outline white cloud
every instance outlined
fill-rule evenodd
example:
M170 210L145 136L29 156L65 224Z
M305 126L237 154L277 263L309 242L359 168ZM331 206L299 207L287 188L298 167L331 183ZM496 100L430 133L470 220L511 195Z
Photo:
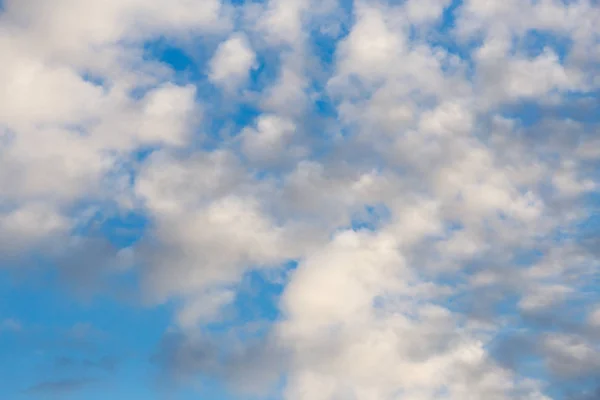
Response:
M0 122L7 135L0 145L1 159L0 183L6 188L0 199L3 204L1 215L2 237L10 237L12 251L26 250L22 243L39 244L46 238L68 234L82 216L74 215L70 211L78 202L116 200L124 195L122 187L121 166L128 159L128 153L142 146L155 145L181 145L187 140L190 129L197 120L198 108L195 102L195 87L159 82L167 76L157 63L144 63L141 48L144 41L163 35L176 35L192 29L212 30L218 28L221 11L219 2L206 3L195 10L190 10L186 2L166 3L162 2L142 3L136 1L92 3L61 0L50 6L43 1L7 1L0 16L3 28L0 32L0 51L7 56L0 69L4 78L0 83ZM148 92L138 99L129 92L142 85ZM98 80L87 80L86 72Z
M405 38L403 26L393 29L395 25L389 20L390 16L388 10L367 5L363 2L359 2L355 12L357 20L347 38L342 41L336 51L338 59L338 67L341 74L346 75L354 74L368 81L379 79L391 70L394 62L398 60L398 56L402 53L405 47Z
M597 104L600 13L591 0L560 1L466 0L455 10L450 32L437 30L450 0L339 3L299 0L233 5L214 0L134 0L105 2L10 0L0 15L0 52L6 56L0 70L0 258L31 252L59 259L63 273L81 279L126 271L139 274L143 294L152 304L176 300L175 323L193 347L204 324L222 319L249 271L269 269L276 273L291 259L299 264L283 281L283 294L276 306L284 316L271 323L259 349L224 338L214 346L240 345L231 359L241 361L236 376L272 377L281 371L287 382L282 394L287 400L382 399L546 400L543 387L589 376L598 370L598 295L588 288L597 277L597 251L590 239L597 227L583 224L592 214L585 201L598 190L596 122L592 114ZM116 212L132 208L150 221L144 238L127 250L113 251L73 234L97 212ZM532 381L521 368L507 369L491 348L511 330L523 332L529 342L539 339L533 355L545 362ZM193 61L208 74L197 79L171 70L167 63L152 59L145 46L158 39L195 49L216 49L208 58L199 50ZM179 359L204 373L219 363L218 358L197 362L193 353ZM252 83L253 93L243 90L260 59L269 62ZM538 336L534 329L545 324L551 314L555 332ZM372 222L370 229L349 229L357 215ZM83 256L93 258L89 268L75 268ZM569 315L575 299L582 309ZM153 155L137 157L151 146Z
M519 306L526 311L535 311L537 310L551 307L563 301L567 294L568 294L572 291L571 287L558 285L550 286L549 284L538 288L530 288L531 292L524 296L519 303Z
M428 0L424 1L412 0L407 1L405 6L407 15L410 20L415 23L432 22L442 17L442 14L446 8L451 4L451 0Z
M219 320L218 315L224 305L231 303L235 297L235 292L226 289L224 290L214 290L192 296L192 299L187 299L185 304L178 315L178 322L181 327L185 329L192 329L197 327L200 322L209 321Z
M409 398L422 399L433 399L443 392L450 399L474 398L543 398L535 388L515 382L510 373L492 364L475 332L456 326L459 322L449 310L429 303L414 290L416 282L397 248L393 237L367 233L343 232L336 236L330 244L314 254L299 266L286 290L283 300L285 319L277 328L277 339L292 347L293 356L290 381L285 398L294 399L374 398L391 400L399 391ZM524 390L523 395L514 397L517 390Z
M238 33L232 35L224 42L219 45L210 63L209 79L213 82L226 88L231 89L237 87L247 79L252 68L256 67L256 55L252 49L248 40L245 35Z
M558 57L554 52L547 50L542 54L532 59L510 58L507 46L501 50L490 47L487 43L477 55L477 59L480 65L480 83L484 91L484 95L492 102L504 102L517 100L521 98L541 98L554 90L565 91L578 89L581 78L577 70L568 69L560 63ZM507 64L502 66L503 61Z
M304 75L304 71L306 62L303 57L307 56L301 52L294 52L282 54L283 59L280 68L277 80L269 87L263 89L261 106L267 111L287 116L294 117L301 116L306 111L308 100L307 92L308 80Z
M158 153L140 176L136 186L137 191L144 203L149 216L157 226L154 240L158 240L160 247L148 247L145 260L152 265L148 279L152 297L183 294L189 295L215 284L237 283L243 272L250 267L272 266L282 262L288 257L289 251L285 231L264 210L257 197L256 188L252 186L252 182L233 157L227 153L196 154L192 159L180 161Z
M245 153L250 159L261 161L270 161L285 156L287 144L289 143L296 129L295 124L290 120L273 115L263 115L258 119L256 129L246 129L242 134L242 146Z
M310 4L310 0L268 0L264 13L261 16L258 22L258 29L266 32L265 37L268 41L274 44L296 44L302 39L303 31L303 14Z

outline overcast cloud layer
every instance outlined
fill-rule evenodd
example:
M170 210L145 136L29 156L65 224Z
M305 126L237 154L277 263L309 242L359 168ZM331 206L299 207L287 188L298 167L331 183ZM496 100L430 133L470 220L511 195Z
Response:
M70 321L73 327L57 336L81 346L55 361L70 372L58 377L36 369L25 371L21 391L0 397L137 398L109 393L111 380L128 380L134 369L149 392L143 398L187 398L199 398L208 386L226 387L231 399L338 400L599 400L600 394L600 4L595 0L267 0L263 1L177 0L3 0L0 15L0 267L7 292L34 290L66 292L74 305L100 298L141 314L166 306L169 318L159 326L161 337L127 370L117 361L134 357L119 349L113 360L110 337L143 337L141 328L119 323L97 330L92 322ZM16 337L47 337L42 303L32 315L10 299L0 310L0 342ZM88 360L84 349L90 340L105 356Z

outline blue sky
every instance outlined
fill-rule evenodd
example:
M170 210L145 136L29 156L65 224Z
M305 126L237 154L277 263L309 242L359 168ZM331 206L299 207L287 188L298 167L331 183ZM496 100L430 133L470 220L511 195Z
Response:
M595 400L600 394L599 192L600 127L600 9L594 0L388 0L144 1L0 0L0 115L0 399L12 399L417 400Z

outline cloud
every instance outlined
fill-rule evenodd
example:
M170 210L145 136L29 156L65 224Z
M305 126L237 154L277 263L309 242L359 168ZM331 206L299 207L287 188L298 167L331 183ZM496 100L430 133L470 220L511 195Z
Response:
M202 384L204 379L217 379L226 383L233 392L243 395L249 395L261 398L274 393L272 386L279 380L286 365L286 353L267 338L254 338L242 341L242 337L253 330L249 327L242 327L228 331L227 336L207 335L199 334L193 331L181 332L174 331L165 333L156 352L151 359L159 368L159 376L162 382L171 385L187 385Z
M12 333L20 332L23 328L22 323L17 320L13 319L4 319L0 324L0 332L14 332Z
M294 0L289 2L285 2L281 0L269 0L259 21L259 29L266 31L265 38L275 44L294 44L303 39L303 14L310 5L311 0Z
M66 356L62 356L55 359L55 366L58 368L63 368L67 369L76 368L76 369L87 368L93 370L99 370L109 372L114 372L119 361L117 358L109 356L105 356L99 359L88 359L86 358L82 359L74 358Z
M26 393L38 395L59 396L73 393L83 389L95 383L95 380L82 378L80 379L69 379L50 381L46 381L38 383L26 390Z
M600 395L600 387L595 389L594 389L583 394L571 396L568 400L593 400L599 397Z
M0 34L0 45L11 61L2 65L4 77L0 98L4 112L0 117L1 125L7 139L2 141L2 171L0 184L12 188L2 195L2 221L0 228L4 251L16 255L33 247L46 252L57 243L47 243L50 238L66 238L79 222L72 210L82 202L92 203L108 199L118 202L115 191L125 177L119 168L128 154L143 145L181 145L185 140L198 108L194 101L195 88L191 86L177 86L164 80L163 70L156 62L136 68L143 59L141 50L144 40L167 34L176 35L183 22L189 26L210 25L219 18L219 2L204 6L190 17L183 12L182 4L172 4L165 8L160 2L140 8L135 1L107 3L92 10L84 8L78 2L62 1L51 8L45 7L45 3L32 0L24 2L8 1L1 16L4 28ZM142 85L147 91L141 99L131 95L131 90ZM132 18L144 21L145 28L130 30ZM37 229L32 229L31 220L39 221ZM86 74L98 79L88 80Z
M16 0L6 2L0 17L0 50L7 58L0 71L0 209L0 261L17 271L38 260L79 293L116 295L126 280L128 298L142 298L146 307L169 304L173 326L165 334L155 358L165 376L191 385L206 378L225 382L241 392L274 393L287 400L412 399L558 400L572 385L588 384L579 397L594 396L599 367L600 297L594 285L598 278L598 91L600 12L594 0L334 1L305 0L253 2L137 0L99 2ZM271 311L266 321L253 321L240 298L248 274L283 276L278 294L253 304ZM151 51L156 39L191 51L197 75L173 69L168 56ZM113 221L133 212L147 222L132 245L115 245ZM60 394L88 386L89 380L42 381L28 391ZM60 359L61 364L110 369L111 362L86 357ZM80 342L98 337L91 325L75 325L67 336ZM17 330L17 319L4 321L1 330Z
M247 79L251 69L256 67L256 56L244 34L233 34L224 42L219 45L210 63L209 79L216 84L221 85L226 88L231 89L241 84Z
M352 395L361 398L392 398L398 391L416 398L433 398L443 391L451 398L461 398L465 396L509 398L536 398L536 388L528 383L515 381L509 372L497 366L484 351L481 333L459 321L461 317L433 303L445 294L440 288L425 288L406 266L406 262L396 249L394 237L366 233L344 232L338 235L330 245L299 266L284 294L283 302L286 318L277 329L282 341L292 347L294 377L287 388L286 399L320 398L327 399Z
M295 124L290 120L273 115L264 115L259 118L256 129L247 129L243 134L242 148L249 159L254 160L261 164L276 161L278 158L287 157L287 145L291 140L296 129Z

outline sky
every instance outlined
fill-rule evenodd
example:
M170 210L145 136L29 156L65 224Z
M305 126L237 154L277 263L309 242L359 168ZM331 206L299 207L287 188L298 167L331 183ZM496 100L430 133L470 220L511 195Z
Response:
M0 399L227 400L599 400L600 391L600 2L593 0L6 0L0 3Z

